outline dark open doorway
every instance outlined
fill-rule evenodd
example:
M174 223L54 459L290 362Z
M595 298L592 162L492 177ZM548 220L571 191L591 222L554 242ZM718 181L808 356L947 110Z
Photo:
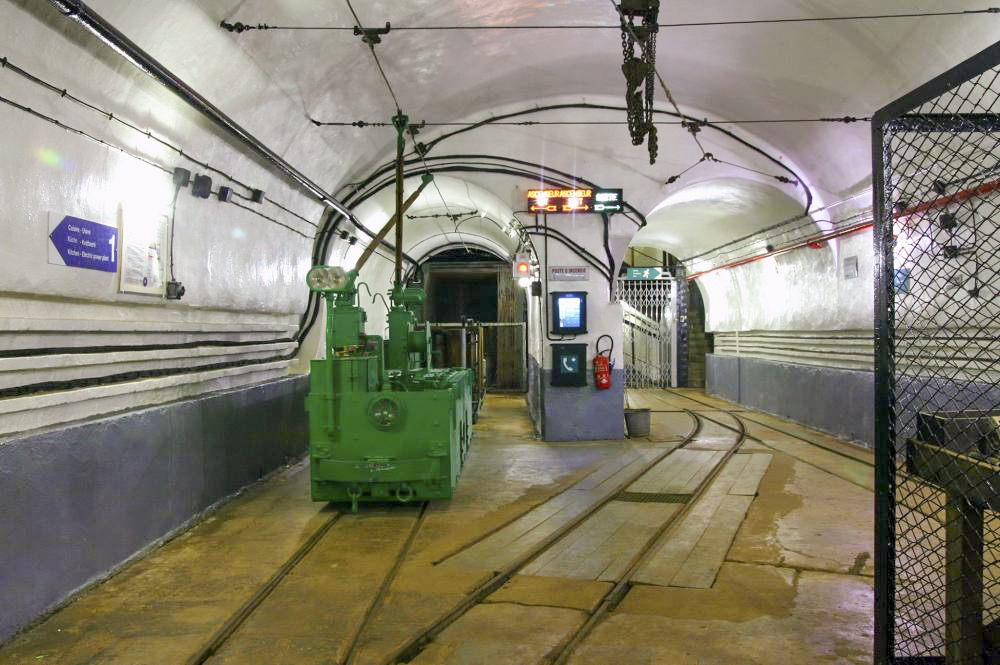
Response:
M705 388L706 354L713 352L711 335L706 332L705 310L704 301L696 280L692 280L689 284L688 329L688 387L699 388Z
M457 249L433 256L420 267L426 293L425 318L435 326L434 353L436 366L473 366L477 354L482 360L483 385L487 390L521 392L526 391L526 295L514 280L510 262L481 251ZM465 324L466 333L462 334L458 324Z

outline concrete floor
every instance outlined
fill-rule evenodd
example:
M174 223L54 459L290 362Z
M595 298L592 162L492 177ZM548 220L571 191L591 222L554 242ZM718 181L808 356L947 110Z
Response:
M432 503L421 517L418 506L366 507L358 516L342 515L207 663L377 663L491 577L491 570L438 564L483 539L624 454L644 453L687 435L693 420L679 409L692 409L724 428L738 411L753 438L742 446L774 455L710 589L643 585L633 586L616 609L585 638L568 660L573 664L870 663L872 628L872 455L826 435L687 390L632 396L657 409L649 440L555 444L534 441L522 398L493 395L486 401L468 464L453 501ZM309 502L307 466L299 464L245 492L197 526L79 596L75 601L0 649L0 663L183 663L208 642L300 546L338 514L335 507ZM542 663L576 632L612 586L606 581L518 575L441 633L413 663ZM397 568L398 554L408 552Z

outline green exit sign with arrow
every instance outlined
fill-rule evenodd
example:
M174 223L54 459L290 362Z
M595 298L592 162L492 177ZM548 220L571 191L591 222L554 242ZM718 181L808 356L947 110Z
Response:
M625 278L628 280L650 280L663 279L668 276L662 267L631 267L627 268Z

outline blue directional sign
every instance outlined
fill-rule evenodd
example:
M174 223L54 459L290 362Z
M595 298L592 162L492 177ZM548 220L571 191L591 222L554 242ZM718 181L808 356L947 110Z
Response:
M626 273L626 280L650 280L661 279L663 276L663 269L659 267L628 267Z
M51 241L65 265L73 267L111 272L117 272L118 264L117 248L118 228L70 216L65 216L49 235Z

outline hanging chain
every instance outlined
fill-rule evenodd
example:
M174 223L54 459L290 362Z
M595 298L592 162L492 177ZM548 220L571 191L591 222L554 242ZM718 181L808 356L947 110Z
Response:
M622 20L623 71L626 81L626 101L628 126L633 145L641 145L647 138L650 164L655 163L658 149L657 134L653 121L653 102L655 90L655 53L659 0L646 0L637 4L634 0L630 3L623 2L620 9ZM642 57L635 57L635 46L638 39ZM640 26L635 24L636 17L642 20Z

